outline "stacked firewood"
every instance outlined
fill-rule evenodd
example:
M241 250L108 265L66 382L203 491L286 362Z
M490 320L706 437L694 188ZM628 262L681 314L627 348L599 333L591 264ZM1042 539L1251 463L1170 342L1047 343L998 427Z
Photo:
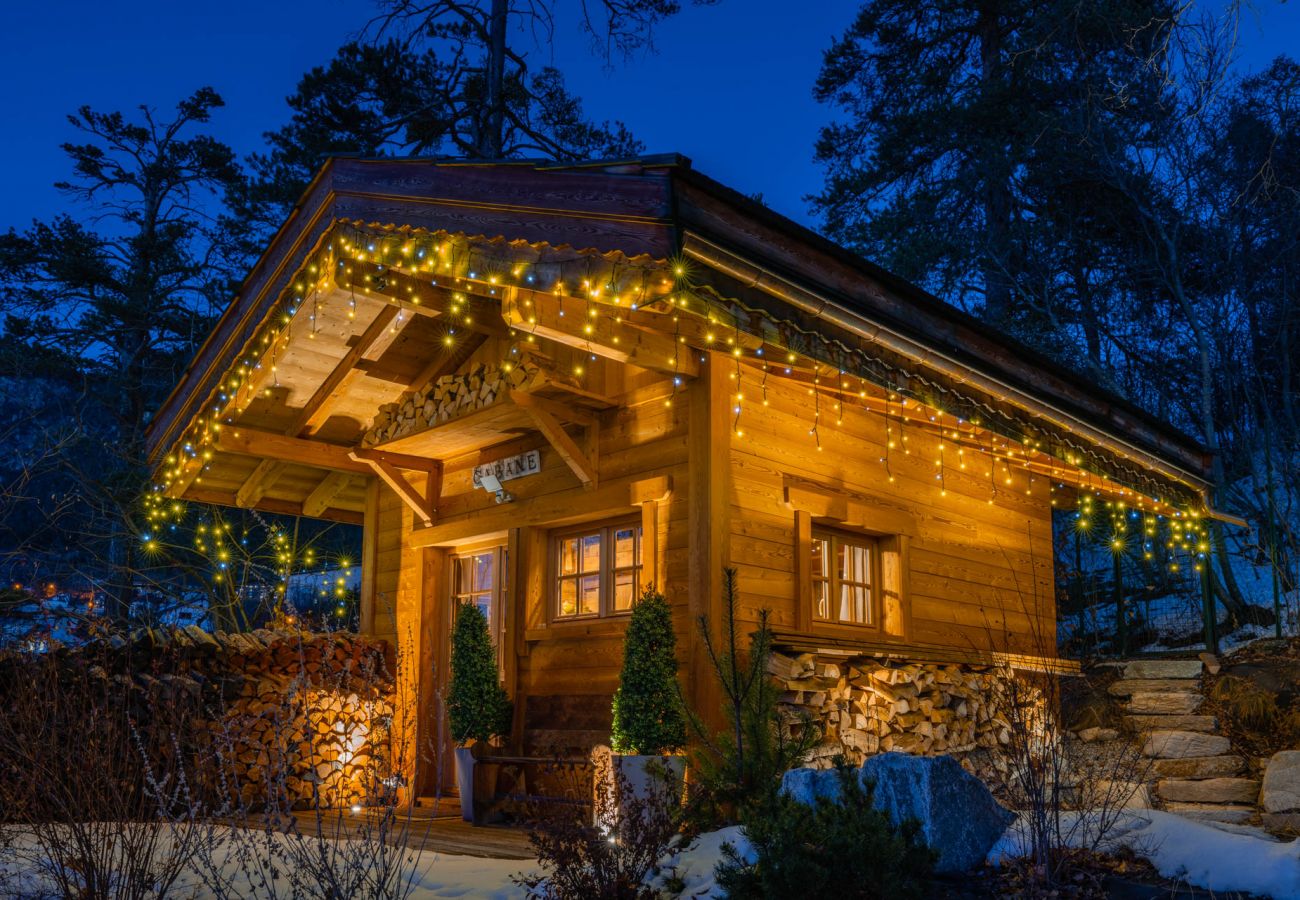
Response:
M795 656L773 653L768 669L784 688L780 701L784 721L796 730L809 725L817 728L822 740L813 755L815 764L826 765L838 753L857 765L866 755L893 750L923 755L951 754L958 756L1005 745L1011 740L1011 727L1005 714L1008 697L1004 672L988 667L925 663L899 663L859 657L829 661L808 653Z
M231 649L225 660L241 678L237 696L226 702L223 714L211 724L213 745L231 783L238 786L240 801L251 806L271 802L302 806L318 802L328 806L353 805L373 795L389 772L389 737L393 715L393 686L384 669L381 646L352 635L273 635L264 643L260 633L219 636Z
M373 424L361 441L363 445L369 447L419 431L492 404L509 391L527 388L539 370L533 365L522 364L509 367L481 364L464 373L443 376L417 390L409 392L397 401L380 406Z

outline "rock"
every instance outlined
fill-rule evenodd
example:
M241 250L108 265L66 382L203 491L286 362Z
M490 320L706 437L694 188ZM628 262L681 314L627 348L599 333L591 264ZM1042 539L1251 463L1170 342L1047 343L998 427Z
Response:
M1139 691L1133 693L1129 698L1128 712L1140 714L1155 714L1184 715L1194 713L1204 698L1198 693L1183 691Z
M1107 691L1111 696L1121 697L1130 696L1137 693L1184 692L1193 693L1199 693L1199 682L1194 680L1178 679L1144 678L1140 679L1125 678L1111 684Z
M1146 786L1140 783L1105 779L1099 779L1094 782L1085 785L1083 789L1083 801L1086 806L1097 808L1132 810L1152 809L1151 799Z
M1216 731L1217 725L1215 717L1210 715L1130 715L1125 718L1134 731L1139 732L1154 730L1176 730L1210 732Z
M895 823L912 819L920 821L922 839L940 855L935 870L942 872L964 872L978 867L1015 817L996 802L983 782L968 773L950 756L923 757L891 752L870 757L857 774L864 783L875 783L874 806L887 813ZM839 773L833 770L818 770L805 767L786 771L782 781L782 792L799 801L810 805L821 797L837 798L840 793Z
M1280 751L1271 757L1265 770L1261 801L1264 810L1269 813L1280 813L1300 810L1300 751Z
M1123 667L1124 679L1198 679L1202 673L1202 662L1198 659L1147 659L1127 662Z
M1271 831L1292 834L1300 833L1300 813L1273 813L1265 812L1260 815L1263 827Z
M1086 728L1078 732L1078 736L1080 740L1086 743L1115 740L1119 736L1119 732L1114 728L1093 727Z
M1156 759L1152 761L1153 774L1160 777L1173 778L1205 778L1236 775L1243 771L1246 762L1240 757L1232 755L1187 758L1181 759Z
M1157 793L1162 799L1172 801L1207 803L1255 803L1259 795L1259 783L1256 779L1227 777L1202 779L1161 779L1157 785Z
M917 757L896 753L886 753L869 758L861 767L861 778L876 782L874 806L887 812L895 823L916 818L921 824L921 833L927 844L939 854L936 872L962 872L971 870L982 864L989 850L1015 818L1014 814L1000 806L983 783L968 773L951 756Z
M1226 753L1231 747L1229 740L1225 737L1189 731L1168 730L1166 731L1154 731L1149 734L1142 750L1143 755L1156 758L1175 759L1216 756Z
M1164 806L1165 811L1193 820L1208 822L1212 821L1225 823L1238 824L1247 823L1253 816L1256 809L1252 806L1173 802L1167 802Z

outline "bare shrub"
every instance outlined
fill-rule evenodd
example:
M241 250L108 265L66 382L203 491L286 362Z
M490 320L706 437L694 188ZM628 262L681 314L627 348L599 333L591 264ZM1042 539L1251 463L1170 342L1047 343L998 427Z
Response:
M592 807L579 803L560 806L534 806L529 838L543 869L539 874L515 876L515 882L525 888L529 897L539 900L649 900L660 895L646 883L679 833L673 817L679 807L673 779L666 778L642 792L635 791L616 765L606 777L595 777Z
M191 857L214 838L188 776L194 759L193 722L199 699L173 681L147 678L142 684L125 673L112 671L109 655L90 652L73 655L11 653L0 662L0 697L5 709L0 718L0 810L6 835L6 857L24 874L9 873L16 895L94 898L147 898L168 896L184 873Z

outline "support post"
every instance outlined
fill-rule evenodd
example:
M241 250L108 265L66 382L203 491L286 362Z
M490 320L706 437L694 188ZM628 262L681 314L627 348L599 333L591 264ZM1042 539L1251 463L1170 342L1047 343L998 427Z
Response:
M1211 555L1208 551L1204 556L1201 568L1201 576L1206 650L1211 653L1217 655L1219 651L1213 589L1211 577Z

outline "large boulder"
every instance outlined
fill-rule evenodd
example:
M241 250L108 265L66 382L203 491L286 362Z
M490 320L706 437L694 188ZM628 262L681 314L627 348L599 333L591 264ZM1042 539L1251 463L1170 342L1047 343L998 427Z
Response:
M1266 812L1272 814L1293 812L1300 809L1300 751L1282 751L1273 755L1266 766L1261 793L1261 802Z
M910 820L919 821L922 840L939 855L935 871L948 873L969 871L981 865L990 849L1016 817L998 804L984 784L966 771L950 756L924 757L890 751L867 759L858 774L864 784L875 783L873 806L887 813L895 824ZM802 802L812 804L820 797L839 798L840 790L837 771L804 769L789 770L783 778L782 791Z

